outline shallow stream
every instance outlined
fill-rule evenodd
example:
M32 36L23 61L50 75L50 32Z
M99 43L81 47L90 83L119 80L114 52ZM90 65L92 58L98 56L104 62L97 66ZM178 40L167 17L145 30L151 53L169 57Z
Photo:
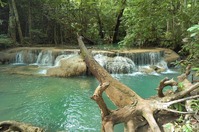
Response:
M1 70L0 71L0 121L7 120L15 120L30 123L36 126L43 127L49 131L58 131L81 132L83 131L88 132L95 132L100 131L101 123L100 111L96 103L90 99L94 91L98 84L98 81L94 77L90 76L83 76L67 78L46 77L42 76L34 76L26 75L10 74ZM151 96L156 94L156 89L160 80L167 76L168 78L176 77L178 73L174 72L153 75L139 74L140 73L121 75L112 75L123 83L127 85L144 98L147 98ZM120 132L122 128L120 124L120 126L115 128L116 132ZM114 107L106 97L106 100L111 108L115 108ZM4 67L0 67L2 69Z

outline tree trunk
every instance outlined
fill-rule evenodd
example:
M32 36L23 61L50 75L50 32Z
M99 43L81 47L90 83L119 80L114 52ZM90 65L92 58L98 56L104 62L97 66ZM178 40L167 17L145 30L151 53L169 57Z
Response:
M117 80L112 77L104 68L97 63L97 62L88 51L85 46L82 40L82 36L78 36L78 41L82 56L84 59L88 68L91 72L97 79L101 83L96 89L92 97L91 97L98 105L101 111L102 121L102 131L107 132L112 132L114 125L121 123L125 123L125 130L130 132L134 131L141 125L146 124L143 116L149 124L150 128L153 132L159 132L161 131L159 126L153 115L155 113L160 110L164 110L173 112L178 113L188 113L186 112L182 112L174 110L167 108L171 105L175 103L180 102L187 100L187 98L178 100L176 100L183 97L192 91L199 87L199 83L194 84L190 84L186 78L188 76L187 74L180 77L179 82L184 84L187 89L172 95L166 96L161 92L165 86L178 86L178 83L173 80L165 79L160 83L158 91L161 97L157 97L152 99L144 100L131 89ZM117 110L110 110L104 101L102 95L104 91L110 99L118 108ZM198 95L191 98L195 98L199 97ZM174 100L176 101L170 101Z
M112 43L117 43L118 39L119 32L119 28L121 23L121 18L122 18L125 7L124 6L126 2L126 0L123 0L122 3L122 7L117 17L116 24L114 30L113 39Z
M11 0L11 3L15 17L16 22L19 36L20 40L20 42L22 45L24 40L23 36L20 23L18 13L16 6L15 0Z
M58 42L57 35L57 27L55 23L54 25L53 34L54 32L53 37L54 35L53 39L54 37L54 42L56 46L58 44L57 40Z
M99 35L102 40L104 39L103 25L100 15L99 11L96 9L97 21L98 21L99 29Z
M63 39L63 28L61 24L59 24L60 34L60 42L63 47L64 40Z
M31 5L31 1L32 0L28 1L28 29L29 41L30 45L32 42L32 31L31 33L32 27L32 12Z
M8 31L8 35L14 42L15 44L16 42L16 24L15 20L14 13L12 6L11 0L8 1L9 7L9 18Z
M85 57L85 61L89 69L92 73L98 80L101 84L108 82L110 83L110 85L105 91L108 96L115 105L119 107L123 107L127 105L137 103L138 100L142 98L133 91L125 85L121 83L110 75L107 71L94 60L92 56L88 54L88 52L86 48L83 44L83 42L80 37L78 40L78 41L80 45L81 51L83 55L87 55ZM116 95L118 96L115 96Z

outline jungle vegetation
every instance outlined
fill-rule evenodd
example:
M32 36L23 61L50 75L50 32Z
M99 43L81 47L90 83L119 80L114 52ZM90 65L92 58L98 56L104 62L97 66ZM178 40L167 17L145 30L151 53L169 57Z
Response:
M15 43L20 43L21 45L34 44L47 44L64 45L62 44L76 45L76 34L77 32L86 38L88 42L95 45L104 44L111 44L132 47L168 47L177 50L179 50L183 44L182 40L188 37L187 29L199 23L199 12L198 14L199 4L198 0L164 0L166 1L150 0L146 1L142 0L117 0L119 1L111 0L28 0L0 0L0 38L10 38Z
M180 53L181 56L189 57L188 59L192 62L198 63L199 37L199 1L195 0L166 0L162 1L154 0L117 0L119 1L111 0L28 0L0 0L0 47L3 48L13 46L34 46L40 44L43 46L53 45L54 46L63 46L67 45L72 46L77 46L76 33L84 37L84 42L88 44L101 46L102 47L106 46L131 48L162 47L170 48Z

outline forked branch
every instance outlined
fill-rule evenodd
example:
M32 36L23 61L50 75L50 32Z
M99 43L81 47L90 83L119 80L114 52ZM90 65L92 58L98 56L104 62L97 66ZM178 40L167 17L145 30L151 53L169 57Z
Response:
M106 132L112 132L114 125L121 123L125 123L127 130L131 131L135 131L137 127L136 126L136 117L142 118L144 117L147 121L150 127L153 132L160 132L160 128L158 124L153 115L156 111L161 110L165 110L175 112L177 112L168 108L170 105L190 99L197 98L198 96L188 98L180 99L181 98L188 94L195 89L199 88L199 82L193 85L186 79L189 73L190 69L191 68L187 68L187 72L180 78L180 82L183 82L186 88L180 92L171 95L165 96L162 91L165 86L177 86L179 82L177 82L172 79L170 80L166 78L160 82L158 89L158 93L159 97L152 99L147 100L142 98L138 95L131 89L117 80L112 77L104 68L97 63L92 56L87 50L80 36L78 36L78 41L82 55L85 60L86 64L91 72L97 79L101 84L101 85L97 87L91 99L95 100L101 110L102 122L102 130ZM112 102L119 108L116 110L109 110L107 106L102 97L102 94L104 91ZM175 99L177 101L171 101Z
M108 84L110 83L106 82L100 85L96 88L94 93L92 97L90 98L94 100L95 100L99 107L101 111L102 119L106 116L109 115L110 112L107 106L102 97L102 94L105 89L110 85Z
M158 96L160 97L164 97L165 95L164 96L163 91L164 87L169 86L177 86L177 82L172 79L170 80L166 77L165 79L161 80L161 81L159 85L157 91L158 89Z

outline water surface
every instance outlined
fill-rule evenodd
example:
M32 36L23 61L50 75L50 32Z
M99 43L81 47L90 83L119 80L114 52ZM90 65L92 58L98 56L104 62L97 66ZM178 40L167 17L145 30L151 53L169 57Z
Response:
M0 70L0 121L7 120L15 120L33 124L37 126L43 127L49 131L61 130L64 131L77 132L88 131L93 132L100 131L101 123L100 111L96 103L90 99L94 91L98 84L98 81L94 77L88 76L83 76L68 78L61 78L25 75L9 74ZM167 76L172 77L178 75L175 73L169 73L171 74L153 75L136 74L118 75L112 75L116 78L131 88L141 96L144 98L150 97L152 95L156 94L155 87L156 89L158 85L160 80ZM110 102L106 100L111 108L115 108ZM121 131L121 127L117 127L116 131Z

